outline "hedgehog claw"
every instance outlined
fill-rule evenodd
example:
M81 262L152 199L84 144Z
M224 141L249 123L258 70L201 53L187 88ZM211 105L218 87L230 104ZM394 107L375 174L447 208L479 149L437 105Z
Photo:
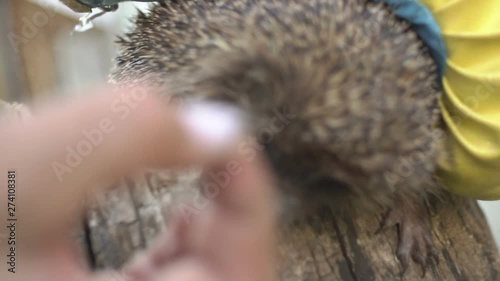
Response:
M409 266L410 258L417 264L421 266L422 272L422 277L426 277L427 267L434 262L437 264L439 263L438 253L433 241L431 230L427 223L427 214L425 208L421 205L415 202L404 202L404 204L398 204L388 212L376 233L379 233L388 228L395 226L398 228L399 240L397 251L397 256L402 266L401 274L403 277Z

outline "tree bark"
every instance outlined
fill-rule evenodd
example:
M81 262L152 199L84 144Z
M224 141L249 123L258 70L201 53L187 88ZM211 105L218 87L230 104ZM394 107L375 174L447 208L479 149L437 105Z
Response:
M300 280L343 280L347 281L398 280L440 281L445 280L471 281L480 280L500 280L500 264L498 252L484 216L475 200L448 195L427 206L432 215L433 237L439 252L439 264L432 264L423 279L421 269L414 263L402 278L399 263L395 255L397 244L397 232L395 228L375 235L382 218L381 214L348 212L336 213L334 206L327 206L308 218L283 227L280 253L282 257L281 271L281 280L291 281ZM169 221L168 214L175 206L178 199L192 193L192 189L196 186L195 176L178 179L170 173L148 173L139 179L132 181L125 181L108 193L95 195L88 213L87 243L92 261L97 268L119 267L136 251L148 246Z
M432 264L425 277L421 278L421 269L413 263L402 279L400 265L395 255L398 238L396 229L390 229L378 235L374 235L381 222L381 216L372 214L346 215L347 213L336 215L329 206L316 215L285 231L282 249L284 253L289 253L283 271L282 280L344 280L348 281L375 280L458 280L462 281L473 280L499 280L499 263L497 250L482 211L474 200L448 196L428 209L432 215L433 237L439 252L439 264Z

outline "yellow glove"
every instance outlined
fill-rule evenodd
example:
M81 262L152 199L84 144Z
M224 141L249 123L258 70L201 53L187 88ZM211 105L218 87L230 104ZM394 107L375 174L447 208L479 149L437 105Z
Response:
M500 0L419 0L432 11L441 28L448 51L447 69L443 81L445 93L440 99L440 103L444 118L450 133L449 143L453 153L453 159L440 163L439 179L449 191L462 195L484 200L493 200L500 199Z

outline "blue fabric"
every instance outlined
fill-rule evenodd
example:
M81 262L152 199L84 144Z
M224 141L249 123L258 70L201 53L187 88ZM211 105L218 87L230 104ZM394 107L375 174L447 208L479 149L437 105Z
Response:
M446 68L447 52L446 46L438 24L430 10L424 5L416 0L375 0L378 2L382 1L392 8L395 14L399 17L409 22L413 28L430 49L431 54L438 66L441 76L443 76Z

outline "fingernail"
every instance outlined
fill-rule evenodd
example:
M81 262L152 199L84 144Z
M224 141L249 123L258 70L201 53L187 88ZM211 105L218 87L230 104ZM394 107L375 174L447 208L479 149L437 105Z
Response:
M180 111L180 119L188 134L195 143L205 150L217 153L221 153L225 150L235 149L232 146L244 133L246 125L244 113L237 108L224 104L211 102L209 103L204 102L202 103L195 103L187 105Z

